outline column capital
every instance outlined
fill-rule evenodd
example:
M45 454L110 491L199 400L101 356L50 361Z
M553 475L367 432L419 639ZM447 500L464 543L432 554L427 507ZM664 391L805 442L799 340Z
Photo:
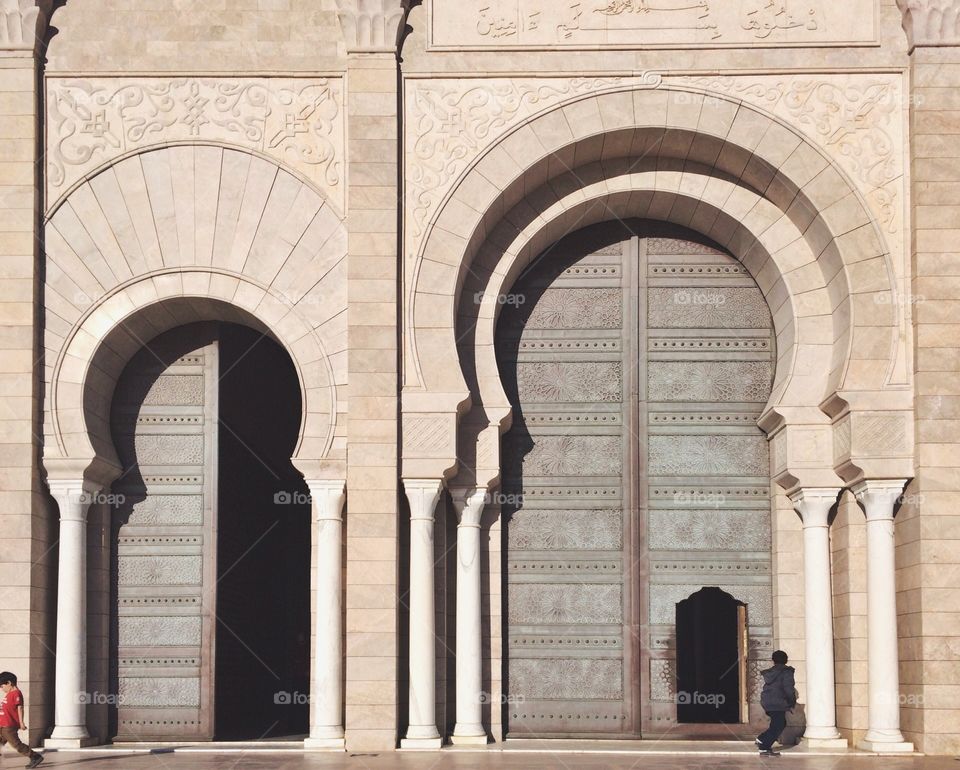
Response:
M910 52L916 47L960 46L960 0L897 0L897 4L903 16L902 25L907 36Z
M3 21L0 25L0 51L23 51L36 52L42 49L48 21L52 8L52 0L5 0L1 4Z
M902 494L909 479L880 479L876 480L864 480L853 486L851 490L863 507L868 521L886 519L893 519L893 510L896 502Z
M829 522L829 512L837 500L841 489L829 487L812 487L800 489L789 496L795 510L801 517L804 528L811 527L827 527Z
M417 478L409 479L405 478L402 481L410 508L411 521L420 520L434 521L435 510L443 485L442 479L427 479Z
M479 528L482 514L485 505L489 500L489 494L485 488L479 488L468 486L449 487L459 526Z
M342 510L345 497L346 480L304 480L310 491L313 513L316 521L331 520L342 521Z
M396 54L400 27L410 5L410 1L392 0L336 0L337 16L348 54L361 53L383 53Z
M76 521L85 522L91 504L96 502L96 497L102 489L101 485L82 479L52 479L47 482L51 495L57 502L59 509L61 521Z

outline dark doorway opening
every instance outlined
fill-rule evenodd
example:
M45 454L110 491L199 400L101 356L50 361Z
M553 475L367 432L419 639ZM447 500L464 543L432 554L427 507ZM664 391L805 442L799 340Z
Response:
M215 673L215 737L220 741L306 735L309 721L311 508L307 486L290 461L298 437L301 409L299 382L289 355L277 344L253 329L223 323L220 327L218 509L217 607Z
M677 688L677 720L681 723L738 723L742 721L744 701L743 694L745 650L746 607L721 589L707 586L676 605Z

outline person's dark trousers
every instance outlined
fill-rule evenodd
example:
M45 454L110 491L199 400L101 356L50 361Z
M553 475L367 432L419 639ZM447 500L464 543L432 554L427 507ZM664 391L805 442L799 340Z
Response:
M25 744L20 740L17 729L13 727L4 727L0 729L0 748L4 743L8 744L20 754L34 759L40 755L33 751Z
M782 711L768 711L766 712L770 719L770 725L768 729L758 736L761 750L770 750L775 742L780 736L786 726L786 712Z

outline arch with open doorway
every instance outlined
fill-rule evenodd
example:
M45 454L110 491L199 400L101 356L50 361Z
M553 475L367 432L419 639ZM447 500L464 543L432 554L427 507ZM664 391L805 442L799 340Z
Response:
M111 488L114 504L102 513L111 539L98 558L109 562L111 619L109 691L118 693L110 715L110 735L119 741L203 739L236 740L307 734L310 660L310 510L308 489L290 461L297 437L301 406L295 369L286 351L259 331L235 324L207 322L178 327L147 342L124 368L111 403L111 430L122 472Z

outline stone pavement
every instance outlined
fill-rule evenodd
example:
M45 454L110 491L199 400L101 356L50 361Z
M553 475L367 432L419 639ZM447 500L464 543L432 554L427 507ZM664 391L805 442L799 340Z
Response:
M960 770L960 764L955 757L884 757L853 752L847 753L813 754L794 749L784 751L780 758L759 758L746 745L728 744L711 752L661 744L634 750L605 745L598 748L583 745L544 750L531 748L474 750L449 749L439 752L340 753L230 748L215 750L203 748L158 748L148 752L132 752L118 749L48 752L43 767L77 770L335 770L476 770L489 768L493 770L589 770L605 768L642 768L652 770L727 770L781 768L785 770ZM2 762L5 767L20 767L20 758L5 750Z

